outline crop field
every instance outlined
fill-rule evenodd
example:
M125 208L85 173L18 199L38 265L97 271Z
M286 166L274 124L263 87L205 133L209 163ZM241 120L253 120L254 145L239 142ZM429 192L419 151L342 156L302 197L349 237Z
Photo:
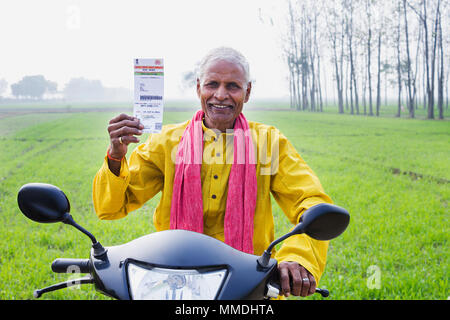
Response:
M319 286L330 290L330 299L342 300L357 299L445 299L449 297L449 255L450 145L450 121L398 119L391 117L378 118L335 114L330 112L320 113L250 109L245 114L248 119L276 126L288 137L301 155L318 176L325 190L336 204L349 210L351 217L350 225L344 234L330 243L327 265ZM106 128L109 120L120 112L132 113L129 106L118 107L112 110L102 106L91 110L52 106L44 112L38 108L24 112L0 112L0 243L0 299L33 299L33 290L78 277L71 274L55 274L49 269L54 258L89 258L90 240L72 227L62 224L39 224L24 217L17 207L17 192L22 185L31 182L42 182L56 185L66 193L71 203L71 213L75 220L94 235L105 246L118 245L155 231L152 222L153 210L159 200L159 194L144 206L123 219L112 221L100 221L95 214L92 202L92 181L104 158L109 141ZM46 294L40 299L109 299L95 291L91 285L64 289ZM277 237L283 234L291 227L289 221L273 201ZM192 118L193 111L169 111L164 114L164 123L175 123ZM305 299L322 299L318 294Z

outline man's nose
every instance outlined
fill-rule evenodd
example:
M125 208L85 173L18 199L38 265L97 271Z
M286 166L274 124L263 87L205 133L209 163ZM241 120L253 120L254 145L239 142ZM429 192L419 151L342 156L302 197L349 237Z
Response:
M220 85L215 92L215 98L219 100L225 100L228 96L228 92L224 85Z

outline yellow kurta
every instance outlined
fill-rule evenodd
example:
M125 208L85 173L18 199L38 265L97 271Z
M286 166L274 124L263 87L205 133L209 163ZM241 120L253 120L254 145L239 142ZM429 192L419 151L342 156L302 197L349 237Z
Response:
M107 157L93 180L93 198L95 210L100 219L110 220L125 217L129 212L137 209L161 191L161 198L153 216L153 221L157 231L170 229L170 213L175 167L175 157L179 141L189 121L180 124L166 125L159 134L150 134L148 140L133 151L128 162L123 159L119 176L114 175L108 168ZM284 135L274 127L250 121L249 126L256 150L257 198L254 220L254 236L253 240L254 254L260 255L274 239L274 219L272 213L271 194L292 224L297 224L304 210L314 205L325 202L332 203L331 199L325 194L319 180ZM224 242L224 216L226 208L229 175L233 158L233 133L222 133L203 127L204 135L203 162L201 168L204 219L204 233ZM278 261L296 261L312 273L318 283L325 267L328 242L315 240L305 235L297 235L287 239L274 256Z

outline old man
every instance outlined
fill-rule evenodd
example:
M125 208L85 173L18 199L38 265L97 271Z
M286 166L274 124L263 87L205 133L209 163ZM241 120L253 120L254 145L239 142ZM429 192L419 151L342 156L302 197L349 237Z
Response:
M122 114L111 120L108 127L110 143L104 162L94 179L93 196L96 213L100 219L116 219L124 217L160 192L161 197L153 216L153 222L157 231L172 229L185 229L203 233L220 240L239 250L257 255L261 254L274 239L274 218L272 214L271 194L292 225L297 224L303 212L310 207L320 203L331 203L331 199L325 193L318 179L285 136L275 127L247 120L243 113L244 104L248 102L252 88L248 62L242 54L231 48L222 47L213 50L206 55L199 66L197 82L197 92L201 107L191 119L182 123L164 125L161 133L149 135L146 141L135 148L128 160L125 158L129 144L138 143L143 127L137 118ZM279 262L278 268L283 295L307 296L313 294L325 267L328 242L315 240L305 235L297 235L286 240L274 256Z

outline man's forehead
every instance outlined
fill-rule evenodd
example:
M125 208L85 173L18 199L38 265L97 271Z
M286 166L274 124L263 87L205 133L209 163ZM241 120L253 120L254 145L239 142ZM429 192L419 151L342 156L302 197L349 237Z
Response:
M217 78L219 77L227 80L231 80L236 81L245 82L245 73L242 66L239 64L234 62L223 60L215 61L209 63L205 71L204 75L205 79Z

